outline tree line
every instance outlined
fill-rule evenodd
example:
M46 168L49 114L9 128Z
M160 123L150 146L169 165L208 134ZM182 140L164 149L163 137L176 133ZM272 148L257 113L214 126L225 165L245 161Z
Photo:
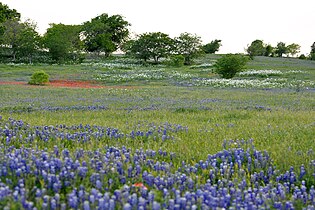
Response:
M282 42L278 42L276 46L274 48L272 45L264 43L262 40L257 39L252 42L246 49L246 51L251 58L255 56L262 56L279 57L283 57L283 55L291 56L292 57L299 53L300 51L300 45L295 43L289 44L287 45L286 43ZM315 41L311 47L311 51L308 59L315 60ZM301 59L307 59L307 57L303 54L302 54L298 57Z
M160 32L153 32L140 34L133 38L130 38L130 32L128 28L131 24L119 15L110 16L105 13L94 18L79 25L68 25L51 23L45 34L41 35L36 31L36 24L30 20L21 21L19 12L0 2L0 62L41 62L48 63L81 62L88 55L94 54L98 56L103 56L107 57L117 50L121 50L130 56L141 59L145 62L151 61L157 64L162 59L170 58L175 63L191 64L195 58L205 53L214 53L218 51L221 46L221 40L216 39L207 44L203 45L200 37L195 34L186 33L181 33L178 37L172 38L167 34ZM246 50L250 57L259 56L277 56L282 57L283 54L289 54L292 56L298 53L300 46L296 44L287 45L281 42L275 47L265 44L260 40L255 40L250 44ZM315 60L315 44L314 42L309 58Z

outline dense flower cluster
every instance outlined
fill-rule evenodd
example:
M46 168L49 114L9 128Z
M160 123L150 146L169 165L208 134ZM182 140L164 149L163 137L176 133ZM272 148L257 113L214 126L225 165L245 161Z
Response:
M141 66L141 65L130 63L120 63L114 62L116 63L83 63L80 65L84 66L101 67L112 69L128 69L135 68Z
M278 76L286 74L299 74L304 72L297 70L286 71L274 70L248 70L244 72L241 72L237 75L242 77L249 76L261 77L263 78L247 79L232 79L212 78L200 77L194 74L177 71L168 71L163 68L158 69L133 69L121 70L115 69L97 74L95 75L95 79L99 81L119 83L120 82L125 82L145 80L147 81L154 80L163 80L174 83L178 85L201 86L209 86L219 88L225 87L242 88L302 88L314 88L315 84L313 81L303 80L290 80L286 78L270 78L270 76ZM195 67L198 68L204 67L205 68L210 66L210 64L205 64L200 66Z
M245 88L295 88L300 87L309 88L313 88L315 87L315 83L311 81L293 80L289 80L285 78L276 78L256 79L225 79L219 78L221 79L194 79L192 82L193 85L200 86L224 87Z
M122 71L116 70L107 71L106 73L102 73L98 74L95 76L96 80L100 81L117 82L123 82L143 80L153 80L174 79L189 79L193 77L193 75L192 74L184 73L176 71L167 71L164 69L150 69L142 70L138 69L134 69L132 70L126 70Z
M212 68L214 64L215 63L201 63L203 64L195 65L194 65L189 68L196 69L205 69Z
M276 70L246 70L248 71L240 72L239 75L242 76L263 76L263 77L282 75L283 73L282 71Z
M152 123L150 123L146 126L139 124L135 127L133 127L129 133L125 133L116 128L107 127L92 125L76 125L68 126L63 124L54 126L51 125L47 126L36 126L32 127L20 120L18 121L10 119L6 122L0 122L0 140L4 141L8 146L12 142L31 143L38 139L46 142L50 140L64 141L62 140L78 143L85 143L91 140L96 141L96 140L113 139L147 139L156 141L159 140L165 141L166 140L174 140L172 133L184 132L188 132L188 127L176 124L172 124L166 123L159 125Z
M242 72L238 73L239 76L258 76L265 77L274 76L278 76L286 74L297 74L304 73L303 71L299 70L279 71L281 70L249 70Z
M32 138L36 138L40 141L47 141L63 134L65 138L73 138L66 135L66 130L85 130L84 134L79 132L71 136L100 138L101 131L98 127L84 126L57 127L45 126L33 128L21 121L10 120L6 121L0 118L1 125L0 168L0 205L2 209L71 209L155 209L273 209L292 209L297 208L314 209L315 203L315 190L313 185L315 178L315 160L307 166L302 165L299 169L290 168L283 173L276 169L268 153L256 150L251 141L224 141L223 150L215 154L210 154L206 159L188 163L180 160L174 152L159 151L107 146L99 149L88 150L77 147L72 149L55 146L49 149L38 149L34 147L22 146ZM24 135L22 130L34 131L30 137ZM120 133L115 131L114 136Z
M270 79L268 78L263 80L255 79L250 80L244 79L225 79L219 78L221 79L197 79L194 81L195 85L200 86L224 87L245 88L281 88L285 87L284 79Z

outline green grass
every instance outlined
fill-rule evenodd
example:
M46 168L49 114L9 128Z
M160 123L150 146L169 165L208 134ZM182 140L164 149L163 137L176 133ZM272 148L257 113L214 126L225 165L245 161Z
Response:
M262 89L195 87L179 85L174 81L167 78L160 80L133 80L121 83L115 83L103 82L107 87L103 89L82 89L42 87L7 85L0 85L0 115L5 119L9 118L20 119L32 126L65 124L70 125L86 124L113 127L128 133L140 123L144 127L151 123L160 124L165 123L178 124L188 127L188 132L173 133L174 140L164 141L130 141L130 139L121 139L115 142L107 140L79 146L88 149L95 149L109 144L117 146L124 145L131 148L160 149L176 153L178 158L177 165L183 160L193 163L221 150L224 140L253 139L257 149L268 151L279 169L286 170L291 166L298 167L302 164L307 164L310 160L315 159L315 133L314 90L310 90L291 88L276 89L272 88ZM112 68L97 65L6 65L0 64L0 81L27 81L34 71L43 70L50 75L51 80L61 79L76 80L93 80L95 75L101 72L123 72L130 69ZM304 72L300 74L289 74L285 76L290 80L298 79L302 80L315 81L315 62L284 58L273 58L257 57L248 64L248 69L261 70L265 69L282 70L300 70ZM140 71L144 69L163 69L168 72L175 71L192 74L197 77L218 78L210 68L193 68L189 67L171 68L164 66L139 66L130 68ZM211 55L197 61L196 65L214 62L220 55ZM37 142L39 147L50 149L62 142L53 141L47 144ZM114 89L118 85L125 85L134 86L134 89ZM87 106L95 106L96 110L90 111ZM99 109L100 106L107 109Z

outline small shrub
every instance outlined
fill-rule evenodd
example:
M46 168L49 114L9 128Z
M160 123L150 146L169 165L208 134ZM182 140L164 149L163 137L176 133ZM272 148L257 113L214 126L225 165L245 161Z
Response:
M31 85L43 85L48 82L49 82L49 75L43 71L38 71L34 73L33 74L31 77L30 81L28 83Z
M170 57L169 64L171 66L180 67L184 65L185 59L183 55L174 55Z
M308 58L303 54L302 53L299 57L299 59L300 59L304 60Z
M216 61L215 65L215 72L222 76L223 78L228 79L229 79L235 76L236 74L237 73L242 71L245 67L247 62L248 62L248 58L245 56L238 54L226 54Z

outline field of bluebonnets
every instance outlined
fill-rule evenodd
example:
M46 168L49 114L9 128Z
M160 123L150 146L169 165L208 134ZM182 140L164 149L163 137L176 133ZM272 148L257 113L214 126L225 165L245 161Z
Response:
M220 78L213 71L212 65L218 57L213 55L199 59L194 66L176 68L165 65L145 65L133 60L121 57L74 65L52 65L0 64L0 142L0 209L6 209L171 209L315 209L315 109L315 62L295 59L258 57L249 63L246 70L230 80ZM26 82L36 70L43 70L50 75L50 80L90 81L99 88L36 86L10 82Z

